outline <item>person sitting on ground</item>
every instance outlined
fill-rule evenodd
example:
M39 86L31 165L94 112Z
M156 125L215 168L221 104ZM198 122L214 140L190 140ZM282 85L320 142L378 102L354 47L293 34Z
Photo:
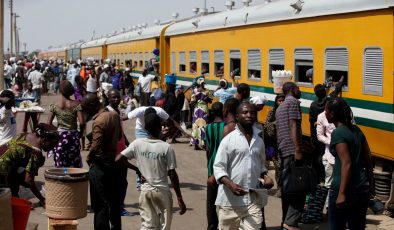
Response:
M20 185L30 188L33 194L39 199L42 206L45 206L45 199L39 191L35 184L34 179L38 174L39 168L43 166L45 161L45 158L41 151L48 151L54 147L58 143L59 137L56 127L43 123L39 123L33 133L25 133L13 139L6 144L0 146L0 187L10 187L13 196L18 197L19 189Z
M186 212L186 206L183 200L179 184L179 180L176 171L176 160L175 153L170 144L160 140L161 130L161 119L155 112L145 115L144 123L150 125L145 125L145 129L149 132L149 137L137 139L130 144L121 154L116 157L116 161L125 163L128 160L135 159L137 163L137 167L141 170L142 183L139 201L139 209L142 220L141 229L170 229L171 225L173 209L172 196L168 182L167 176L169 177L176 194L181 216Z

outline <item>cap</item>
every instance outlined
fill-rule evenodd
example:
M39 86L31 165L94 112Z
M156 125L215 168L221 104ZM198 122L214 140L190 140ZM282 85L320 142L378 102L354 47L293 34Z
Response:
M106 64L105 63L104 68L108 68L109 66L110 65Z
M224 88L225 87L227 87L227 81L224 79L220 79L219 82L220 85L220 82L224 82L225 84Z

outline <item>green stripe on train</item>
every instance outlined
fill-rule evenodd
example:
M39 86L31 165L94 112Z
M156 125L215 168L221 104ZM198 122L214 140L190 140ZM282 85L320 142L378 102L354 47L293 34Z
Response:
M392 104L381 103L377 102L367 101L356 99L345 98L348 103L353 107L368 109L374 108L373 110L382 112L393 113L394 109ZM357 124L364 126L380 129L388 131L394 132L394 124L386 122L374 120L366 118L356 117L355 119ZM273 88L260 86L255 86L251 85L250 87L252 91L260 92L270 94L274 94ZM312 93L308 93L302 92L302 99L312 100L316 100L316 96ZM206 84L218 85L220 81L214 80L205 80ZM179 81L180 80L192 82L194 78L182 77L178 76ZM300 108L304 114L309 114L309 108L305 107ZM273 101L269 101L268 103L269 107L273 105Z
M353 107L361 108L366 109L371 109L371 105L374 109L373 110L377 111L390 113L394 113L394 105L390 104L375 102L356 99L345 98L348 103ZM356 117L355 119L357 124L378 129L382 129L382 130L394 132L394 124L386 122L374 120L366 118ZM263 93L274 94L273 88L260 86L255 86L251 85L250 87L252 91L262 92ZM303 92L302 97L303 99L314 100L316 99L315 95L311 93L307 93ZM214 80L210 80L206 79L205 82L212 85L218 85L220 81ZM177 76L179 80L192 82L193 78ZM309 115L309 108L305 107L301 107L302 112ZM273 106L273 101L269 101L267 104L270 106ZM135 79L139 77L134 76Z
M374 120L366 118L359 117L355 117L356 124L369 127L383 130L387 131L394 132L394 124L386 122ZM305 107L301 107L301 109L302 113L307 114L309 114L309 108Z
M349 98L345 98L351 107L355 107L359 108L366 109L383 112L388 113L394 113L394 104L383 103L379 102L369 101L357 99ZM273 88L269 87L262 86L258 86L250 85L251 91L261 92L262 93L274 94L274 92ZM315 95L312 93L302 92L302 99L310 100L313 101L317 99ZM205 80L206 84L218 85L220 81L214 80ZM179 80L188 81L193 81L193 78L177 76Z

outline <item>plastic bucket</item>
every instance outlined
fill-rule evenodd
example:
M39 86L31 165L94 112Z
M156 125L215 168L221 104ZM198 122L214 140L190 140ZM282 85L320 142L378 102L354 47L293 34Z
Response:
M51 218L56 219L79 219L87 216L87 206L88 184L88 170L77 168L57 168L55 169L50 169L46 170L44 176L45 176L46 204L46 215Z
M14 230L25 230L28 222L29 217L32 204L30 201L24 199L13 197L11 198L12 210L13 222Z
M282 87L284 83L291 81L291 77L275 77L274 79L273 77L274 89L274 93L278 94L282 94L283 92Z
M11 194L10 189L6 188L0 188L0 230L13 230L13 222L12 213L11 198Z
M176 84L177 78L177 76L173 75L165 75L165 78L166 84Z

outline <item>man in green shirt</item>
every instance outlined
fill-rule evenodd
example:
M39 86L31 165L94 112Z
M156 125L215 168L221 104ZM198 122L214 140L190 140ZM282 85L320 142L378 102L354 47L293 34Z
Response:
M218 217L216 211L215 201L217 196L218 189L218 185L213 174L213 166L215 159L217 150L223 137L223 131L225 124L223 120L223 104L220 102L215 102L211 108L211 112L214 117L214 121L206 126L205 130L206 134L205 139L207 148L206 153L207 153L208 167L207 195L206 211L207 217L208 226L207 230L216 230L218 227Z

